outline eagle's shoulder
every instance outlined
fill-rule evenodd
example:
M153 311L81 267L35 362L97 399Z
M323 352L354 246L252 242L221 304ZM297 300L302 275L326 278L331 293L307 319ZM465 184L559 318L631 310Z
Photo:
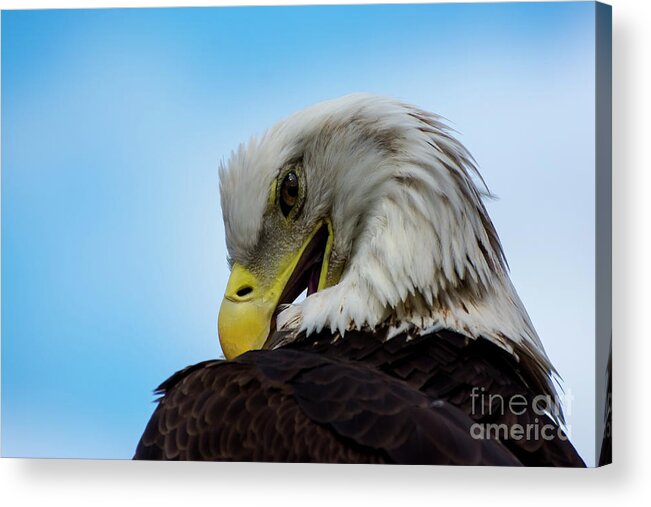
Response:
M223 362L219 360L206 360L186 367L176 372L158 386L154 391L155 394L163 396L170 391L187 377L192 377L192 373L210 368Z
M340 355L290 348L249 352L231 361L209 361L186 368L161 385L162 396L136 450L136 459L166 459L317 462L465 464L518 465L519 461L499 442L476 440L470 434L471 418L447 400L431 398L408 383L376 368L371 364Z

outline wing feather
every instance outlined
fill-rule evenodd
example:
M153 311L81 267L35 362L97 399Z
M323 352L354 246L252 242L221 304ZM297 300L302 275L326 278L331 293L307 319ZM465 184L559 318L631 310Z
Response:
M290 350L250 352L231 362L210 362L180 372L161 386L163 394L136 450L135 459L190 459L211 460L363 463L402 463L519 465L519 461L500 443L471 439L469 430L472 420L460 410L446 402L432 403L427 396L402 381L358 363L345 363L312 353Z

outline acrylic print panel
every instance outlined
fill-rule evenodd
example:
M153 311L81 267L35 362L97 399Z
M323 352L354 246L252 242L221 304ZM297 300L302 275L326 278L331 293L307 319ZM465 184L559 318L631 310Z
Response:
M609 8L590 3L536 3L3 11L2 18L2 455L6 457L89 458L155 458L578 466L597 464L601 450L610 328L609 287L594 274L609 272L609 258L599 257L595 245L607 252L610 232L596 223L595 208L608 218L608 153L594 152L608 148ZM155 387L184 367L223 356L168 380L158 395Z

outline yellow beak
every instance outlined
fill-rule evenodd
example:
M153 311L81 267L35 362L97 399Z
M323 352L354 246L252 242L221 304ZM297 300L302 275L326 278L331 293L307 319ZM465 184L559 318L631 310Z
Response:
M220 309L218 321L218 330L221 347L227 359L231 359L249 350L260 349L269 334L271 318L277 304L277 298L274 290L261 294L259 283L255 276L248 270L240 264L234 264L231 273Z
M299 250L281 265L280 273L266 286L248 269L239 263L234 263L219 313L218 328L221 347L227 359L232 359L250 350L261 349L270 334L271 320L278 305L284 289L297 267L306 249L323 223L319 223ZM328 236L319 278L318 291L325 287L328 264L333 239L331 223L327 220Z

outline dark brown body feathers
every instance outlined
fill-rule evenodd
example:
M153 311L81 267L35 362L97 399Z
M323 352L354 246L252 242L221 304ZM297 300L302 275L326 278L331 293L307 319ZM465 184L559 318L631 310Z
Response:
M553 418L526 410L522 415L490 405L496 397L489 400L488 393L507 399L519 394L530 402L541 392L540 380L509 354L485 340L469 340L458 334L445 331L418 337L403 334L386 341L374 334L354 331L335 341L326 333L299 340L278 350L251 351L231 361L207 361L181 370L158 388L162 397L138 445L134 459L305 462L551 466L585 466ZM471 429L473 424L551 424L557 431L555 439L513 439L473 438Z

